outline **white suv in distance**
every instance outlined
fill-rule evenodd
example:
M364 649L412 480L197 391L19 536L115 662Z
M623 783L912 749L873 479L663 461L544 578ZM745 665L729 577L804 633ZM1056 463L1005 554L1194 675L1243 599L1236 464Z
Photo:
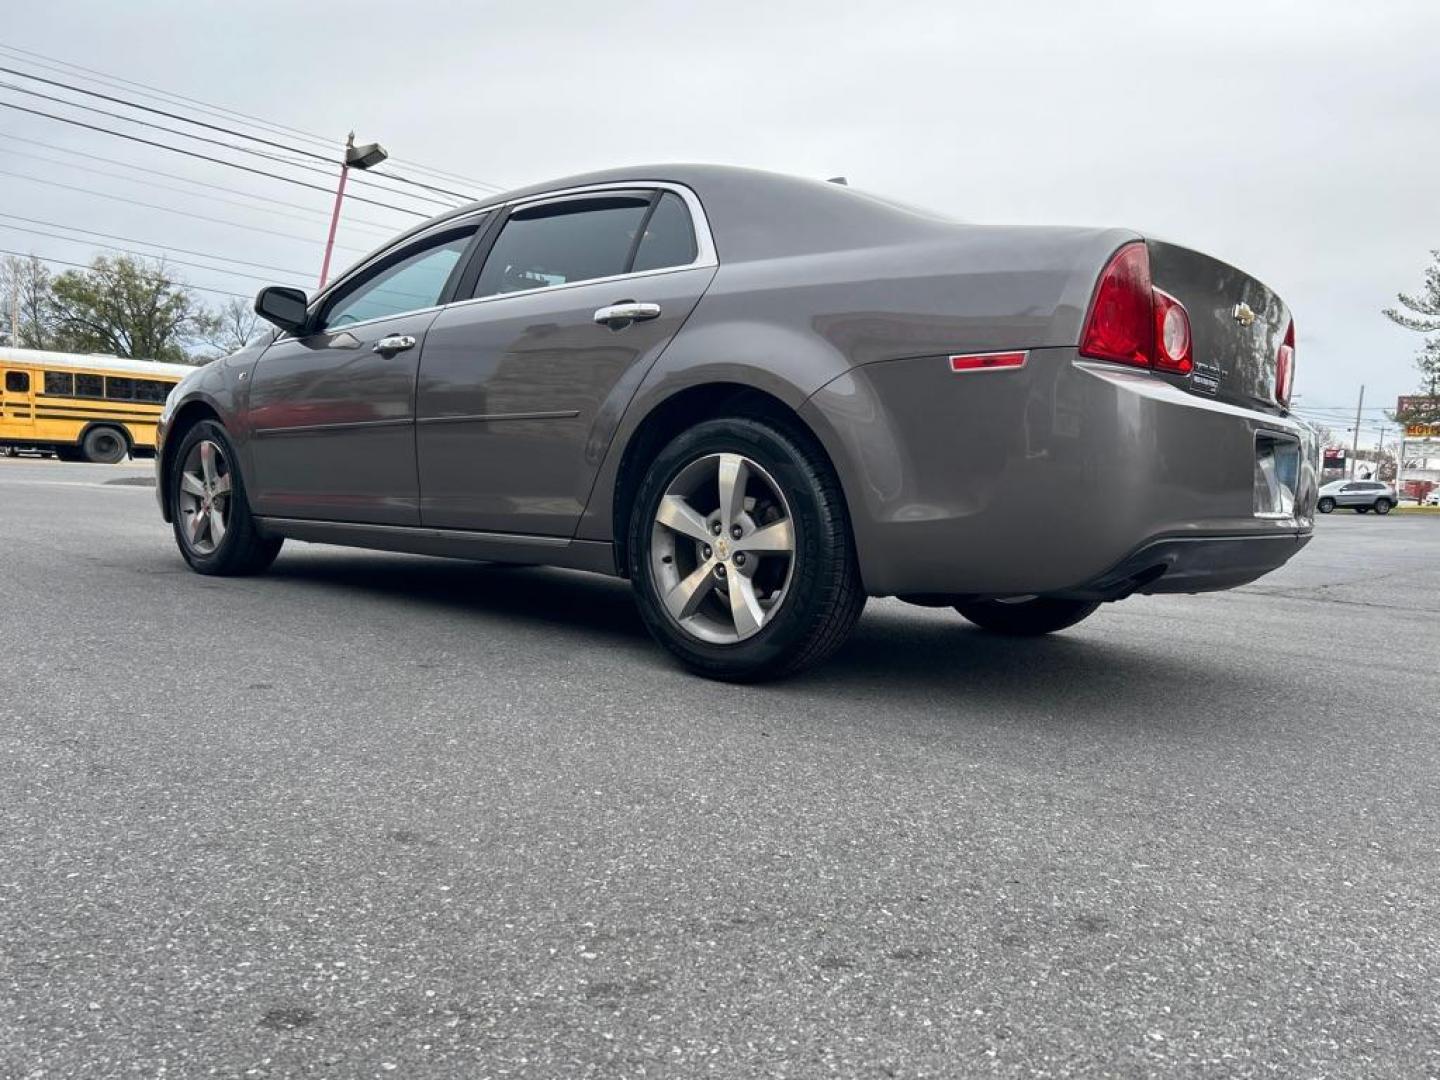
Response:
M1367 513L1373 509L1378 514L1388 514L1398 501L1397 495L1393 487L1379 481L1364 481L1338 480L1320 487L1317 508L1321 513L1327 514L1337 508L1353 509L1358 513Z

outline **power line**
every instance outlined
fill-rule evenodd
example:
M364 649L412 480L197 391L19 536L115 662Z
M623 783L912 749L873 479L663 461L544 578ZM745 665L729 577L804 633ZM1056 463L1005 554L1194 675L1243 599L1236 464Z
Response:
M239 223L133 199L110 193L63 183L53 180L0 170L0 175L9 176L63 189L104 198L235 228L280 237L285 239L308 243L312 242L296 235ZM362 254L363 250L336 244L337 248Z
M5 101L0 101L0 106L110 135L130 141L163 149L197 159L225 166L310 189L330 194L330 189L322 186L208 155L92 124L86 122L41 111ZM356 195L349 195L351 200L385 208L423 218L431 216L421 211L401 207Z
M117 104L136 110L258 143L263 145L297 154L329 164L335 164L335 159L329 155L300 148L252 134L139 103L118 96L107 94L6 66L0 64L0 71L47 85ZM383 176L433 192L467 201L473 201L473 196L433 186L389 171L367 170L373 175ZM24 93L35 93L20 87L9 86ZM66 103L78 108L86 108L78 103ZM136 123L141 123L133 118L125 118ZM411 197L425 199L424 195ZM192 138L186 133L175 132ZM439 199L428 200L439 203Z
M29 253L0 248L0 254L11 255L23 258L35 258L42 262L87 270L93 268L87 264L35 255L33 252ZM232 292L207 286L195 285L187 283L177 283L194 290L212 293L244 300L251 300L251 296Z
M153 181L114 175L112 179L133 184L143 184L149 188L174 192L191 197L203 197L209 203L236 207L248 211L305 222L312 225L319 224L318 220L276 209L271 206L245 203L234 200L215 197ZM9 155L20 156L70 169L82 170L93 175L93 171L80 164L65 162L41 155L11 149ZM290 206L325 219L325 212L289 203L274 203L280 206ZM154 170L142 170L157 175L167 175ZM255 199L266 199L266 196L252 195ZM384 230L389 235L393 235L397 230ZM379 228L368 231L381 232ZM184 177L173 177L183 181ZM249 193L237 192L243 195Z
M236 259L207 252L169 246L141 239L103 232L0 212L0 218L22 222L47 228L53 228L126 243L158 248L165 251L212 259L287 274L301 274L294 269Z
M199 142L270 161L274 161L313 173L329 176L333 171L306 162L276 154L235 145L228 142L199 135L76 102L5 82L0 82L2 88L66 106ZM356 180L386 193L454 209L456 204L452 201L400 191L361 177ZM394 209L404 209L408 212L420 213L411 209L380 203Z
M280 206L300 210L328 220L329 212L319 208L278 200L273 197L132 164L124 161L52 144L0 131L0 139L36 146L148 175L164 177L205 189L219 191L264 201L269 206ZM351 227L359 226L391 236L398 230L392 226L346 215L345 224ZM44 161L49 160L41 156L12 150L11 153ZM51 161L72 168L79 167L67 163Z
M75 244L87 244L100 248L148 259L159 259L167 263L269 283L273 283L271 277L213 266L170 257L168 252L159 256L150 253L84 239L64 236L56 233L14 225L0 224L0 228L36 235ZM283 271L303 278L310 275L294 271Z
M333 147L333 140L316 134L182 94L19 47L0 43L0 52L12 54L30 65L115 88L124 89L129 93L170 104L180 102L205 114L273 132L283 133L328 148ZM507 190L507 186L432 167L413 161L398 158L392 160L406 165L414 171L477 187L500 191ZM86 73L77 76L73 72Z

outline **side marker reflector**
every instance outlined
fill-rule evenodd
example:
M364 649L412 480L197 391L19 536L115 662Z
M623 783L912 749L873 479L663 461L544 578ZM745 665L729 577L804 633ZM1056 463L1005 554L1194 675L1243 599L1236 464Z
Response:
M1023 351L998 353L953 355L948 358L952 372L959 373L1020 368L1024 366L1029 353Z

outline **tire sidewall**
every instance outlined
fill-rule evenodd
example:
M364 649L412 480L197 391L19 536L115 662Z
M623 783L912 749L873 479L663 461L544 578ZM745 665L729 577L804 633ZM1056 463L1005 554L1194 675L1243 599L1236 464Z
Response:
M124 434L116 429L107 425L100 425L87 430L81 444L82 455L87 461L100 464L115 464L123 461L128 452L129 444ZM91 449L92 441L103 437L107 437L118 441L119 453L113 456L97 456Z
M1327 497L1319 500L1317 508L1321 514L1328 514L1334 510L1335 506L1334 500Z
M1374 509L1377 514L1384 515L1388 514L1392 508L1390 501L1386 499L1380 499L1374 504Z
M248 518L249 510L235 450L223 427L212 420L202 420L190 429L175 452L166 477L167 498L174 535L181 554L192 567L202 572L213 572L225 566L231 550L240 541L241 523L238 517L243 514ZM209 554L194 551L184 533L183 518L179 503L180 485L183 466L194 446L202 440L213 441L220 445L229 465L231 479L230 516L224 540Z
M628 535L628 568L642 616L653 634L683 660L699 671L730 677L761 677L783 664L813 630L823 601L817 586L827 564L842 553L829 550L824 519L826 495L799 445L768 424L739 419L703 422L669 443L656 457L638 491ZM660 499L678 474L698 458L721 452L740 453L763 467L779 487L789 507L795 538L795 552L789 584L781 607L758 633L735 644L717 645L693 637L671 618L660 596L651 567L651 532Z

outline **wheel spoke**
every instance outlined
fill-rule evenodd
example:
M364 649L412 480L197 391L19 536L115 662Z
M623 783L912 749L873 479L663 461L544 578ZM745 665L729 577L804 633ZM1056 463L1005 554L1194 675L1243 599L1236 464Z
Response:
M181 486L184 491L198 497L203 497L205 492L203 480L198 476L188 472L182 472L181 477Z
M731 612L736 631L742 638L756 632L765 622L765 613L761 607L750 579L739 573L731 573L728 579L728 588Z
M212 544L218 547L223 540L226 530L226 526L222 512L218 507L212 506L208 513L210 537Z
M189 538L192 545L198 545L203 534L207 520L207 513L198 506L192 513L188 522Z
M688 576L672 588L664 597L664 601L672 616L679 621L693 615L704 599L710 586L711 575L714 564L713 560L707 560L700 565Z
M733 543L734 550L762 554L785 554L792 553L794 549L794 538L790 521L785 519L763 527Z
M217 474L215 462L215 445L208 441L200 443L200 458L204 481L207 486L213 485Z
M719 505L722 527L727 535L743 513L744 509L745 490L750 470L745 459L735 454L720 454L718 472Z
M231 474L227 473L216 477L211 487L212 495L220 495L228 493L231 489Z
M687 537L705 542L711 541L711 535L704 518L677 495L667 494L662 500L656 514L656 521L668 528Z

